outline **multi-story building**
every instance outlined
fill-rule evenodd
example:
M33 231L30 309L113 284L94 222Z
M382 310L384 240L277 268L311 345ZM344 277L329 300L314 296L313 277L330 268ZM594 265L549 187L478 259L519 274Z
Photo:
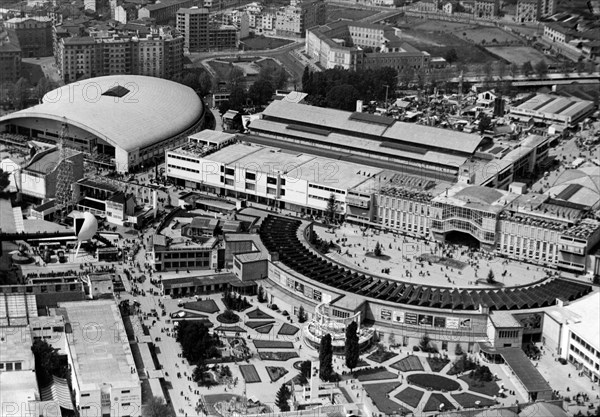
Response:
M568 25L563 24L559 22L549 22L544 24L543 38L551 42L568 43L577 36L577 32L573 28Z
M237 47L239 39L239 32L236 26L218 24L209 20L209 8L182 8L177 11L177 30L184 35L184 47L193 52L220 49L233 49Z
M539 21L540 17L540 0L518 0L516 10L515 18L516 22L521 23L530 23Z
M119 416L132 415L141 409L141 386L134 360L118 307L114 300L95 300L91 301L60 303L57 313L65 317L72 329L72 333L68 334L66 346L68 360L71 372L71 380L75 402L82 415L107 416ZM94 338L86 336L86 330L91 324L97 330Z
M554 15L557 11L557 0L540 0L540 17L546 17Z
M154 19L156 24L170 24L171 22L175 22L177 11L181 8L188 8L197 4L197 0L163 0L163 1L148 5L139 9L138 14L139 19L147 18Z
M0 33L0 84L8 82L15 83L21 75L22 52L20 46L16 33L12 30L7 30Z
M105 75L127 74L152 76L162 78L170 78L181 73L183 66L183 54L184 38L178 32L167 27L160 27L143 36L138 36L125 30L99 30L92 28L87 31L86 36L73 36L57 28L55 56L59 73L65 82L71 82L84 78L90 78Z
M53 56L53 50L52 20L49 17L43 16L38 16L27 18L14 18L7 20L4 24L6 28L11 29L15 31L24 57L38 57Z
M497 16L499 11L499 0L475 0L474 5L474 14L476 18L482 18L489 19L493 18Z
M306 30L314 26L326 24L326 5L324 0L307 0L301 1L295 0L291 0L290 5L281 8L277 11L275 27L278 35L304 37Z
M177 16L176 21L177 29L184 37L184 48L194 52L197 51L207 50L209 47L209 8L182 8L177 11Z
M307 30L305 45L307 54L317 60L321 66L328 69L338 67L355 70L364 69L371 69L385 66L394 68L399 71L409 67L416 70L429 68L430 56L427 52L420 51L399 39L394 28L388 26L351 22L344 20L339 20L327 25Z

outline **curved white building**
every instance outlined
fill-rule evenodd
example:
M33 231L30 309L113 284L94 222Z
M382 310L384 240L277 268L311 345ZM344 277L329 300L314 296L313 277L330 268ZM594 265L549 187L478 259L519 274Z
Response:
M164 149L184 142L187 136L201 129L204 118L204 107L202 101L192 89L181 84L159 78L129 75L114 75L83 80L61 87L47 93L39 105L0 117L0 131L23 135L34 140L57 141L63 125L67 126L67 145L81 150L93 156L94 160L109 166L114 166L120 172L125 172L145 162L164 155Z

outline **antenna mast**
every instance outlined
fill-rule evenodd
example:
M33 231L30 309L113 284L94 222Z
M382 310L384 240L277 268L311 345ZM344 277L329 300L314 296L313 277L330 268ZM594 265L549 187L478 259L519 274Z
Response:
M66 139L68 136L68 125L66 117L63 117L63 120L59 137L58 147L59 155L57 163L57 181L55 194L56 202L56 211L58 220L61 221L65 219L72 206L74 198L73 193L73 185L74 179L73 166L73 162L68 159L69 155L66 148Z

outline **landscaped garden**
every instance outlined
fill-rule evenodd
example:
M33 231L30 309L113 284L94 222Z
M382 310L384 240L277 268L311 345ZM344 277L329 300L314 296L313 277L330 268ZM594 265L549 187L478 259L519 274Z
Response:
M261 382L261 379L254 365L239 365L239 368L246 383L254 383Z
M355 378L362 382L369 381L383 380L386 379L398 378L397 374L389 371L384 367L377 367L375 368L365 368L354 371L353 374Z
M423 373L409 375L406 379L408 383L413 384L422 388L435 391L455 391L460 389L460 384L452 379L442 376Z
M495 405L495 401L479 396L469 393L462 393L458 394L452 394L452 396L463 408L484 407L489 407Z
M265 352L260 352L258 353L261 360L284 361L295 358L299 357L298 353L294 351L292 352L284 352L270 351Z
M489 396L493 396L498 395L500 388L492 376L491 372L487 366L479 366L474 370L473 370L467 375L463 375L460 379L466 382L469 386L469 390L471 391Z
M226 308L230 310L243 311L252 306L244 296L243 298L238 293L237 297L232 293L228 291L224 291L222 300Z
M433 372L440 372L450 361L449 359L441 357L428 357L426 359Z
M397 356L397 354L387 350L382 346L378 346L377 350L368 356L367 355L367 359L371 360L377 363L382 363L396 356Z
M422 410L426 412L437 411L453 410L456 408L452 404L443 394L438 393L434 393L433 392ZM443 404L443 407L439 407Z
M274 326L273 324L269 324L261 327L256 328L255 331L262 334L266 334L269 333Z
M299 328L295 326L291 325L287 323L284 323L278 332L279 335L295 335L299 330Z
M274 382L278 380L288 373L286 369L282 367L266 366L266 370L272 382Z
M273 317L264 312L258 308L255 309L247 313L246 313L248 318L251 319L273 319Z
M231 310L227 309L216 317L217 321L224 324L230 324L237 323L240 319L238 315L236 314Z
M267 340L253 340L254 345L258 349L294 349L294 344L289 341Z
M390 365L392 368L398 370L402 372L419 371L424 371L424 368L418 356L408 356Z
M265 326L270 324L274 324L276 322L272 321L249 321L245 323L246 326L252 329L254 329Z
M421 400L425 392L409 387L408 387L395 395L395 398L412 407L416 408Z
M399 386L401 382L389 382L387 383L365 384L363 386L366 392L380 412L389 415L401 413L409 413L410 411L388 397L388 394Z
M184 303L183 308L191 310L198 311L205 313L210 314L220 311L219 307L214 300L211 299L207 300L201 300L193 302Z

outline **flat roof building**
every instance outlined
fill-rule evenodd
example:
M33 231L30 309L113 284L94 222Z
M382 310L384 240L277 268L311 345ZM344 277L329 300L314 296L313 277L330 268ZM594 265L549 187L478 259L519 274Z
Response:
M135 410L141 410L141 386L129 343L118 307L114 300L94 300L96 301L68 302L59 304L58 312L64 316L72 330L67 340L68 359L72 374L71 378L76 404L83 414L100 416L108 415L112 417L130 415Z

